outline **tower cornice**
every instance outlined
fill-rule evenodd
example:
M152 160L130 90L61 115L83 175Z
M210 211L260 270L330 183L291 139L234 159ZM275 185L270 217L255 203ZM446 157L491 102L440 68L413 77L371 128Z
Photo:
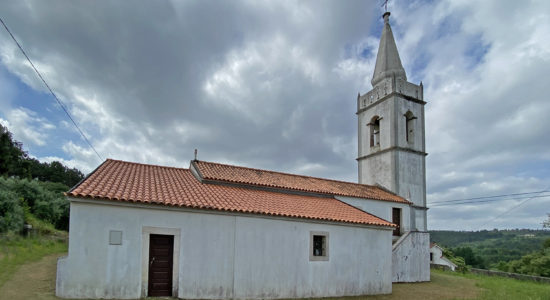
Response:
M406 100L423 105L427 104L428 103L424 101L402 93L396 92L390 92L392 93L386 95L379 99L371 103L367 104L364 107L361 102L364 98L362 96L358 98L358 109L356 113L357 115L387 100L392 98L394 96L400 97Z
M357 162L358 161L382 154L392 151L400 151L412 153L417 154L422 156L426 156L429 154L428 153L421 151L413 150L413 149L396 146L392 146L385 149L356 158Z

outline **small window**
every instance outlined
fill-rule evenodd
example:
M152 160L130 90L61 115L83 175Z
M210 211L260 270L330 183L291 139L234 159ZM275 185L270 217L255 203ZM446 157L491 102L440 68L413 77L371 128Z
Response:
M433 262L433 253L430 253L430 262Z
M310 232L310 261L328 261L328 232Z
M372 118L370 123L368 124L370 128L370 146L372 147L379 146L380 144L380 120L382 119L377 116L376 116Z
M321 235L314 235L313 238L313 256L326 256L326 237Z
M405 128L406 140L408 143L413 143L414 141L414 120L417 118L411 113L413 112L409 111L404 115L406 120L405 124Z

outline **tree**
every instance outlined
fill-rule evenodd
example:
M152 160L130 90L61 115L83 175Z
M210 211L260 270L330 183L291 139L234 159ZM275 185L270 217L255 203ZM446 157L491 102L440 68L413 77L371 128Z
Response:
M459 256L455 256L455 252L454 254L452 250L442 247L443 251L443 255L447 258L457 266L456 271L464 273L467 269L466 264L464 258Z
M550 213L546 214L548 215L548 219L547 220L543 222L543 228L550 228Z
M84 178L84 174L75 168L69 168L57 161L49 163L43 163L35 159L28 157L28 154L24 151L21 143L13 139L12 135L5 126L0 125L0 175L9 176L14 176L20 178L37 179L41 181L47 181L61 183L71 188Z
M24 160L27 159L27 153L22 150L22 144L14 140L13 140L11 132L8 131L8 129L0 124L0 175L6 175L10 176L13 175L21 177L25 177L29 175L28 165L24 163Z
M69 202L59 190L66 190L68 187L59 184L45 183L35 180L0 177L0 232L13 231L20 231L23 227L23 222L28 221L26 213L53 225L58 229L68 230L69 216Z
M475 254L471 247L458 247L458 248L451 249L455 255L464 258L464 260L466 264L475 268L480 268L484 269L485 268L485 264L482 258Z
M526 274L530 275L550 277L550 239L548 239L543 242L543 249L524 256L521 259L512 261L505 265L499 266L499 269L515 273Z
M0 190L0 232L13 231L18 231L22 229L24 222L24 211L21 205L20 200L17 195L11 191L5 190Z

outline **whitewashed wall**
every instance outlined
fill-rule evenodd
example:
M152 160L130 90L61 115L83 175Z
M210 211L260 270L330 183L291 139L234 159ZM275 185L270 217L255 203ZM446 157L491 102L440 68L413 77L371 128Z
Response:
M392 208L401 208L401 232L403 233L411 230L411 220L410 205L401 203L386 201L372 200L359 198L340 196L336 196L337 199L360 209L374 215L387 221L392 222Z
M175 287L178 297L192 299L318 297L391 293L391 231L369 228L237 215L201 213L189 211L139 208L135 206L118 206L71 202L69 256L58 261L57 296L75 298L139 298L146 295L147 253L145 228L162 229L177 231L181 234L174 259L178 261ZM309 261L310 231L324 231L329 233L329 261ZM109 245L109 230L120 230L124 233L122 245Z
M425 232L410 232L401 237L393 246L392 255L392 282L417 282L430 281L429 233Z

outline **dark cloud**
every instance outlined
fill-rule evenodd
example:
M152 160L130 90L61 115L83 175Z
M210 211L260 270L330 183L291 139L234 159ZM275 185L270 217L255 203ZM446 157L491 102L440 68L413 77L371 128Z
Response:
M186 167L196 147L202 159L353 181L357 178L356 96L369 90L379 33L369 36L373 28L380 26L380 6L362 1L181 1L121 2L13 1L0 4L3 18L103 156L142 162ZM548 135L550 106L545 96L545 77L549 68L548 18L537 5L508 1L460 2L442 1L437 3L399 1L392 5L391 21L398 46L410 82L424 81L427 101L428 201L538 190L546 186L549 174L540 168L550 162ZM429 212L431 228L481 226L491 206L434 209ZM54 130L42 126L39 111L33 120L13 117L26 104L14 102L13 88L4 83L1 117L20 127L35 124L19 136L45 140ZM1 32L0 55L3 67L36 90L45 91L6 34ZM44 146L63 150L68 164L90 171L101 163L81 141L64 138L62 144ZM509 214L510 223L534 228L540 223L519 215ZM65 125L55 123L55 132L63 136L75 136ZM531 211L528 202L520 212L530 212L533 220L544 215L545 211ZM44 109L59 110L53 103L44 103Z

